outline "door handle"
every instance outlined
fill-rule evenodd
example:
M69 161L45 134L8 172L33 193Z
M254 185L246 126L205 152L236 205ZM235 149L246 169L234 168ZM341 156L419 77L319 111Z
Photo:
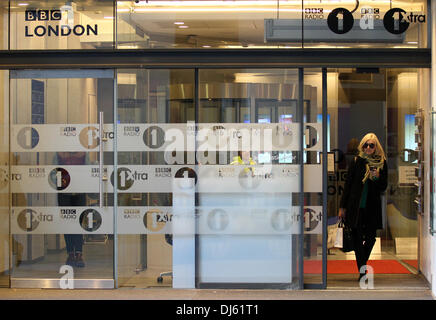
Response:
M105 137L104 128L104 112L99 112L99 166L99 207L103 209L103 181L107 181L107 177L105 173L104 172L104 153L103 142L107 142L107 138Z

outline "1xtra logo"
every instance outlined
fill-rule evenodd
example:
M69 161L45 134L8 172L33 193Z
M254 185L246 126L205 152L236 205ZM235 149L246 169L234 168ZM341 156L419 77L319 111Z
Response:
M81 130L80 134L79 135L79 139L82 146L88 149L93 149L97 147L99 145L100 141L98 129L95 127L90 126Z
M400 34L405 32L409 27L411 23L425 23L425 15L416 15L412 12L408 13L402 9L398 8L394 8L387 11L385 15L383 21L384 26L389 33L396 34Z
M143 181L148 180L148 173L144 172L133 171L129 168L121 167L122 168L118 168L117 173L118 174L117 179L117 186L118 190L126 190L130 189L133 185L135 181ZM114 171L111 175L111 182L113 186L114 184Z
M29 232L33 231L38 227L41 222L52 222L53 220L53 215L49 214L38 213L34 210L30 209L24 209L18 214L17 221L19 228L23 230L24 231Z

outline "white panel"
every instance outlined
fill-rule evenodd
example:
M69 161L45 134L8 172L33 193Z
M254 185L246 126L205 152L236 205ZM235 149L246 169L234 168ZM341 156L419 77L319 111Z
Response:
M195 288L195 204L194 179L190 178L186 178L181 181L174 180L173 207L174 216L173 220L173 288Z
M11 210L11 233L14 234L113 234L113 208L83 207L13 207Z
M299 123L261 124L256 123L242 124L238 123L234 124L222 123L198 124L195 132L195 125L190 123L184 124L141 124L117 124L118 140L118 151L223 151L221 152L242 150L259 151L298 151L300 147L299 137L300 133L300 127ZM12 125L11 130L11 148L13 152L97 151L99 143L98 123L92 124L52 124ZM322 123L307 123L305 132L309 132L309 128L314 132L313 139L308 146L307 151L322 151ZM104 145L105 151L113 151L112 141L114 137L113 124L104 124L105 136L110 140Z

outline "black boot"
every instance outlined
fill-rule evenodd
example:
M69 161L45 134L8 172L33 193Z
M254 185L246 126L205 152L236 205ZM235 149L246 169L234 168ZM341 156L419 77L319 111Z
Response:
M75 263L76 267L82 268L86 266L85 265L82 255L82 253L78 252L76 252L75 259Z
M69 252L68 257L65 264L71 266L75 266L76 261L74 253L70 253Z

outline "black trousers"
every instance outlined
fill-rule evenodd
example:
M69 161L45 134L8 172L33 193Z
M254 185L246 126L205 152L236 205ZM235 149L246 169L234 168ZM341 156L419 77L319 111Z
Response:
M361 208L359 211L359 216L357 228L353 228L353 235L354 249L355 253L358 272L362 272L361 267L366 265L369 258L374 245L376 241L376 230L369 225L368 221L368 217L369 213L364 209Z
M66 243L66 247L67 253L82 253L83 241L83 236L80 234L64 234L64 238Z
M86 198L85 194L78 194L58 193L58 206L86 206ZM67 253L75 253L79 252L82 253L83 241L83 234L64 234L64 238L66 243L66 247Z

